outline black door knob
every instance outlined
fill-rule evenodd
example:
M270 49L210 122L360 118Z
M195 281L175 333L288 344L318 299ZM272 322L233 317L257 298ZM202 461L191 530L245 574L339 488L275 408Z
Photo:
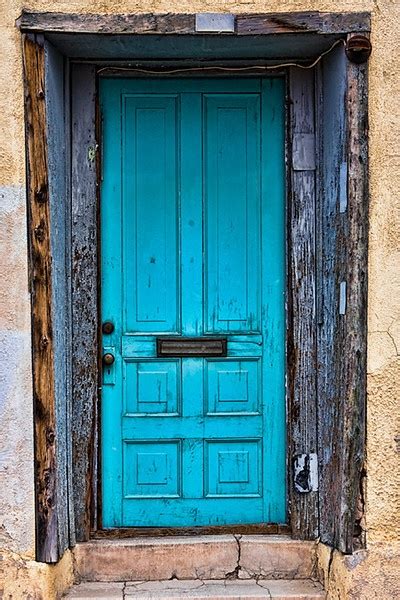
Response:
M114 324L110 321L105 321L102 326L102 330L103 334L109 334L113 333L114 329Z
M103 356L103 364L110 366L115 362L115 358L113 354L109 353L105 353Z

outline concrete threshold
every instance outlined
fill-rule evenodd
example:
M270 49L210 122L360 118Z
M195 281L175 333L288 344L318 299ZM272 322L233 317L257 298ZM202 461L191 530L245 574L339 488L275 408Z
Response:
M258 600L262 598L274 600L323 600L326 596L320 584L307 580L227 580L223 581L213 580L202 581L197 579L181 581L176 580L170 581L103 583L86 583L76 586L67 594L66 598L78 600L127 600L131 599L141 600L162 599L175 600L186 598L200 600Z
M74 550L77 581L110 582L174 580L236 580L265 579L278 580L309 579L315 575L316 552L316 543L294 540L287 536L261 535L211 535L194 537L137 538L110 540L101 539L78 544Z

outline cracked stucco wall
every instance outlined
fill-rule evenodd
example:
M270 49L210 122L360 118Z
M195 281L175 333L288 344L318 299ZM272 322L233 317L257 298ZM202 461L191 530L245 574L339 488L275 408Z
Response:
M366 485L366 521L368 550L356 566L335 556L331 561L324 561L325 551L321 548L321 565L330 565L330 576L355 581L367 564L370 595L352 596L359 598L391 598L384 584L398 554L400 534L400 359L400 153L399 148L400 118L399 102L400 92L400 0L192 0L14 0L0 0L0 183L0 241L1 245L0 316L1 359L0 364L0 547L11 556L33 559L34 539L32 401L30 356L30 310L27 283L23 102L20 36L14 24L22 9L43 11L86 12L189 12L214 11L249 12L319 10L324 11L371 11L373 19L373 51L370 61L370 178L371 199L370 222L368 356L368 475Z

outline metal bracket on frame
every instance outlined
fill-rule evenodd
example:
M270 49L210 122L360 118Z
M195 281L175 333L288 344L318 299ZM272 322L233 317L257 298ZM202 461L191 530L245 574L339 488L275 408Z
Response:
M298 454L293 457L293 467L294 485L297 492L302 493L307 493L315 491L318 491L318 457L316 453L311 453L307 454Z

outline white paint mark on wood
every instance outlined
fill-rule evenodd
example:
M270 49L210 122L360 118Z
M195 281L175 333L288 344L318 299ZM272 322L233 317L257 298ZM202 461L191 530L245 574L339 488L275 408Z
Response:
M294 457L294 482L296 491L302 493L306 493L318 490L318 458L316 453L311 453L307 454L299 454Z
M339 314L343 316L346 312L347 294L347 285L346 281L342 281L340 284L340 288L339 307Z
M339 207L340 213L346 212L347 208L347 162L342 162L340 166L339 181Z
M296 171L302 171L315 170L316 166L315 155L315 133L294 133L293 138L293 169Z
M204 13L196 14L195 27L196 32L221 33L234 33L235 29L235 18L233 14Z

